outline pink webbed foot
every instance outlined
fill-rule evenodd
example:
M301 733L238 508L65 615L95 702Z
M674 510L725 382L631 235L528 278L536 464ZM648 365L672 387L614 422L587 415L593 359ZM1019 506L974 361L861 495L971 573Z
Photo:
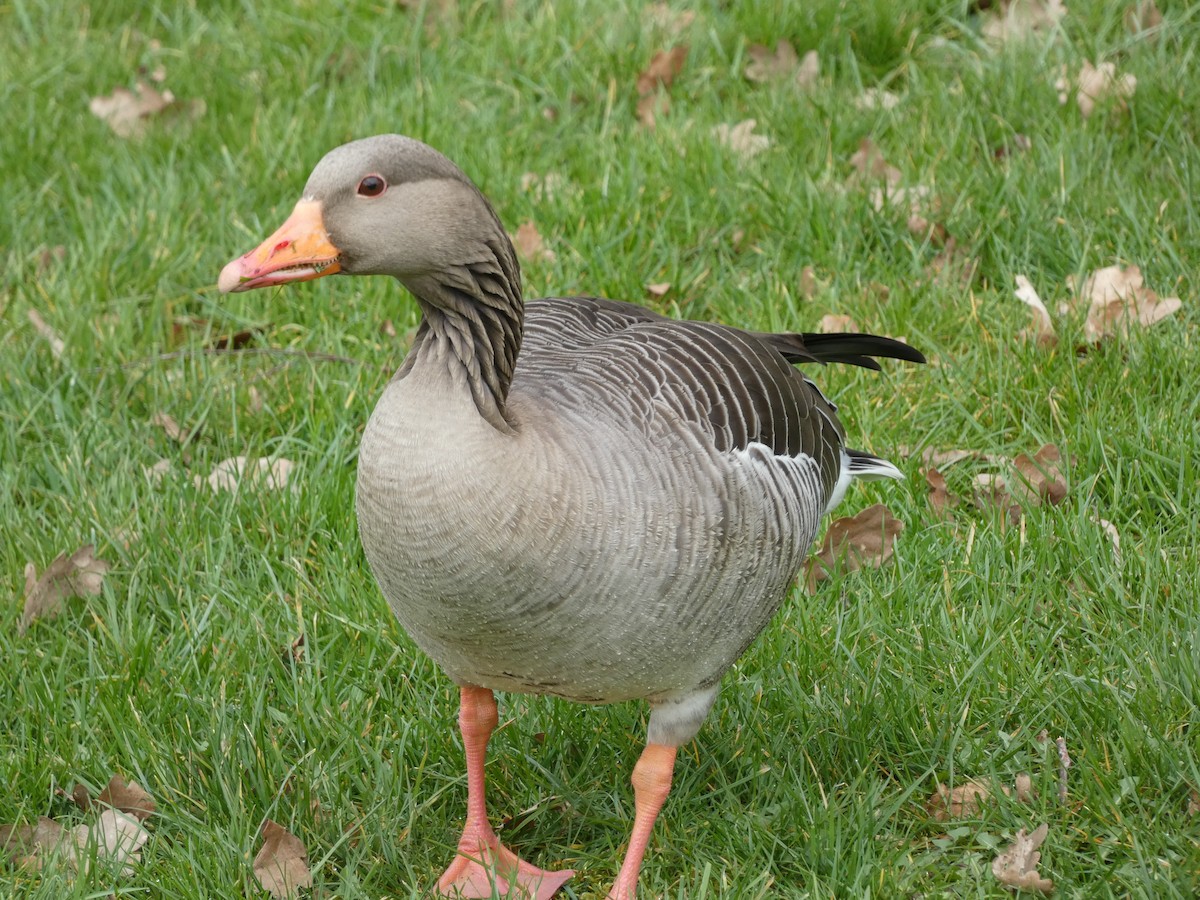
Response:
M574 873L572 870L550 871L540 869L522 860L494 839L495 843L491 846L481 842L477 851L465 854L461 844L458 854L438 882L438 891L442 896L468 898L490 898L497 896L519 900L549 900Z

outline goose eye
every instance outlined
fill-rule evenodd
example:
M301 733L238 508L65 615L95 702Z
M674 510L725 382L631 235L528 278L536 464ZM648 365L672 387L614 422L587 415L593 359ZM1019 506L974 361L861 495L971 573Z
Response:
M387 184L381 176L375 175L368 175L363 178L358 185L357 192L360 196L371 197L379 196L385 191Z

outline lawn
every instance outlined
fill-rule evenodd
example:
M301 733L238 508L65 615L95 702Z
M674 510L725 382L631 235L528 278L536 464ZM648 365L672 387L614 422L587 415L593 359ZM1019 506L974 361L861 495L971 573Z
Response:
M77 781L99 790L115 772L144 786L159 806L137 870L35 871L0 860L0 897L262 897L250 869L265 819L280 822L306 844L317 897L424 897L454 849L466 803L455 689L399 630L364 564L352 512L356 445L375 398L404 356L419 311L388 279L340 279L224 297L214 287L221 266L275 230L324 151L354 137L399 130L441 148L478 182L511 232L531 221L550 251L525 261L526 295L589 293L644 302L669 314L762 329L815 330L824 315L848 316L864 330L905 337L931 358L928 367L888 364L882 374L831 366L814 374L840 406L851 442L894 460L908 480L853 488L839 516L882 502L906 525L887 564L803 586L732 673L699 739L685 748L642 875L644 898L1007 896L990 863L1019 830L1049 825L1039 869L1062 897L1194 897L1200 889L1200 549L1200 304L1200 93L1195 88L1200 10L1163 0L1161 26L1131 33L1121 5L1078 0L1055 26L996 44L982 37L989 12L928 0L693 4L694 20L652 16L635 3L461 2L447 13L390 2L0 3L3 205L0 228L0 579L0 823L91 822L67 795ZM488 767L493 815L504 839L536 864L577 869L562 896L600 899L615 875L633 815L628 773L644 741L644 706L590 707L505 695ZM1107 265L1140 266L1148 288L1183 305L1159 323L1092 342L1069 282ZM1022 501L1012 514L972 502L975 478L1049 442L1063 453L1067 494L1056 504ZM71 599L20 633L26 574L87 543L111 565L98 595ZM126 138L89 111L89 100L143 80L177 101ZM1102 98L1089 117L1054 89L1061 65L1076 74L1087 60L1137 76L1133 96ZM213 492L204 480L221 460L239 456L292 460L289 487ZM929 227L910 227L909 201L877 203L850 159L868 138L920 201ZM784 40L821 61L816 81L747 79L750 46ZM638 123L638 78L658 50L687 44L687 56L651 129ZM926 806L938 784L988 783L992 798L945 821ZM942 471L960 504L943 517L931 505L923 451L975 451ZM1031 312L1012 292L1024 274L1049 306L1059 341L1051 347L1021 336ZM752 156L713 134L749 119L769 144ZM1025 772L1037 793L1025 801L997 790ZM1061 782L1058 736L1074 762Z

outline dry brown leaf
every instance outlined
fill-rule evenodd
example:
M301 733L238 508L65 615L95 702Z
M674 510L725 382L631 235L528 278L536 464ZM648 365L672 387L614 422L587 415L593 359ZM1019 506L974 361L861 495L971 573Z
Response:
M802 268L797 286L798 292L802 298L808 300L813 298L818 291L818 284L814 268L810 265L807 265Z
M926 470L925 475L929 489L929 502L935 516L940 519L949 519L952 509L960 503L959 498L948 491L945 478L937 468L931 467Z
M1023 275L1016 275L1017 288L1015 292L1015 296L1031 308L1033 317L1031 325L1018 333L1018 337L1025 340L1036 340L1039 346L1051 347L1057 344L1057 338L1048 309L1028 279Z
M1114 564L1120 569L1122 559L1121 555L1120 540L1119 532L1113 523L1100 517L1093 512L1089 518L1103 530L1110 540L1113 548Z
M819 77L820 71L819 55L816 50L809 50L801 59L797 54L792 44L785 40L779 40L774 50L764 45L758 44L751 45L746 49L749 60L743 73L748 80L759 83L789 79L798 87L805 88L815 83Z
M976 817L993 793L993 785L977 780L968 780L951 789L944 783L939 782L924 806L927 812L935 821L944 822L952 819ZM1019 802L1028 803L1036 796L1033 790L1031 777L1026 773L1016 775L1014 788L999 784L1000 791L1007 797L1014 796Z
M1007 521L1013 524L1019 522L1021 515L1021 508L1015 501L1008 488L1006 479L1001 475L993 473L978 473L973 479L976 507L982 510L998 510L1003 513Z
M972 780L959 784L951 790L946 784L939 782L926 804L926 811L936 821L943 822L951 819L971 817L977 815L991 794L991 786L982 782Z
M0 851L10 856L16 865L40 870L51 857L61 850L73 859L74 842L70 840L70 833L52 819L40 816L36 825L10 825L0 826Z
M821 549L809 562L807 579L810 591L819 582L829 577L833 570L840 565L843 572L848 573L867 567L878 568L893 555L895 538L904 530L905 524L892 516L884 505L876 504L863 510L855 516L838 518L832 522L827 530Z
M1068 797L1068 770L1073 764L1064 737L1060 736L1055 742L1059 758L1059 800L1060 804L1066 804Z
M1041 32L1051 30L1066 14L1067 8L1061 0L1001 0L1000 4L986 19L981 30L984 37L996 43L1029 38Z
M39 578L33 563L27 563L25 570L25 602L18 633L24 634L34 619L41 618L52 618L57 615L64 600L77 596L94 596L100 593L104 576L111 567L110 563L95 556L95 546L88 543L69 555L64 552L52 562Z
M93 97L89 103L89 110L96 116L106 122L119 137L126 138L143 134L149 118L174 108L187 113L193 119L204 113L204 105L200 100L180 105L170 90L159 91L140 80L133 91L118 86L111 95Z
M850 165L856 169L861 178L870 180L881 179L889 186L897 186L903 178L900 170L888 163L879 149L869 138L864 138L860 143L858 150L849 158Z
M677 36L688 29L696 19L696 12L692 10L674 10L666 2L658 2L650 4L642 10L643 22L650 28L657 28L672 36Z
M132 816L143 822L156 811L156 804L151 795L135 781L126 782L120 775L114 775L95 800L95 804L116 809L121 812Z
M644 285L648 295L653 298L661 298L667 294L671 287L671 282L663 282L659 283L651 283Z
M1163 18L1156 5L1155 0L1140 0L1136 6L1130 6L1125 15L1125 22L1127 30L1132 34L1136 35L1156 29L1162 24Z
M545 246L545 242L532 221L526 221L519 226L516 232L512 237L512 241L517 252L521 259L529 263L553 263L556 258L556 254Z
M862 110L891 110L899 104L901 99L898 95L890 91L875 86L864 90L862 94L855 100L855 106Z
M1200 813L1200 791L1193 789L1190 793L1186 809L1189 816L1194 816Z
M61 357L65 350L65 342L61 337L52 327L48 325L37 310L31 308L27 312L28 319L38 333L49 343L52 354L56 359Z
M1145 287L1139 266L1122 267L1115 265L1094 271L1087 277L1078 293L1080 300L1089 300L1089 306L1084 326L1084 339L1093 344L1111 336L1127 336L1133 323L1148 327L1178 311L1183 304L1178 297L1161 298L1152 290ZM1069 285L1074 286L1074 278L1068 278Z
M307 850L297 837L277 823L269 819L264 824L262 831L263 844L253 861L253 871L260 885L274 897L280 899L297 897L299 889L312 886L312 878L307 861Z
M121 866L122 875L133 875L133 864L141 862L141 849L150 836L137 818L110 807L102 812L94 825L81 824L71 830L79 851L74 856L75 865L82 871L87 872L90 857L89 844L95 843L97 861L116 863Z
M665 92L655 92L639 98L635 111L635 117L642 126L650 130L655 130L657 123L657 117L661 115L665 116L670 110L670 100Z
M860 328L853 318L848 315L840 314L826 314L818 321L817 332L823 333L859 332Z
M1044 444L1032 458L1023 452L1014 459L1014 466L1019 477L1010 485L1015 497L1038 505L1045 503L1056 505L1062 502L1068 493L1063 470L1063 460L1059 450L1054 444Z
M654 54L647 69L639 74L636 85L638 95L644 97L662 89L669 89L675 78L682 69L689 52L689 46L684 43L667 50L660 50Z
M1041 855L1038 849L1044 841L1048 833L1048 825L1044 823L1028 836L1023 828L1018 831L1012 843L996 857L992 864L992 872L1000 882L1008 886L1022 890L1034 890L1048 895L1054 888L1053 881L1040 875L1037 870Z
M150 484L158 484L162 482L170 472L172 465L170 460L162 458L152 465L142 467L143 474Z
M253 459L243 456L221 460L206 479L196 475L193 480L197 488L207 484L214 493L224 490L236 491L244 484L254 487L262 487L269 490L280 490L288 486L292 471L295 467L294 461L281 457L269 457Z
M747 119L733 126L723 123L716 126L712 132L720 144L732 150L744 160L752 158L770 147L771 139L764 135L752 134L757 122L753 119Z
M1089 118L1099 102L1111 99L1115 108L1122 110L1126 108L1126 100L1134 95L1137 81L1135 76L1127 73L1117 77L1115 63L1104 62L1094 67L1090 61L1085 61L1073 84L1065 65L1060 68L1060 77L1054 82L1060 104L1064 105L1069 101L1072 85L1076 88L1076 102L1084 118Z

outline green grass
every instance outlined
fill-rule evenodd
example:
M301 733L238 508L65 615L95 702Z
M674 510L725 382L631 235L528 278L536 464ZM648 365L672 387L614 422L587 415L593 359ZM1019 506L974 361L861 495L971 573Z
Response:
M428 33L415 13L389 3L63 4L16 0L0 6L0 163L5 185L0 247L0 573L10 598L0 616L0 823L81 816L54 789L125 773L156 796L161 812L136 876L67 879L0 866L0 895L36 898L255 896L249 865L263 818L277 819L306 841L321 897L422 897L449 858L466 804L453 689L396 626L365 567L352 517L356 439L418 316L414 302L384 279L332 279L309 286L221 298L213 287L219 267L263 238L286 216L314 162L334 144L371 133L401 130L445 150L490 194L509 230L532 218L558 254L554 264L526 266L527 295L585 292L641 300L646 282L671 281L664 311L751 327L805 330L827 312L851 314L864 329L909 337L934 363L876 374L827 368L818 377L840 404L853 442L885 453L902 444L1014 454L1053 440L1074 458L1064 504L1027 510L1020 529L966 506L945 523L930 515L918 458L892 455L910 476L904 484L855 488L841 513L882 500L908 525L891 565L800 591L729 677L709 724L685 751L644 872L642 895L676 898L1010 896L990 875L993 848L1020 828L1050 823L1042 866L1064 897L1193 897L1200 888L1200 825L1186 804L1200 777L1200 551L1200 369L1196 365L1200 97L1192 84L1200 38L1196 8L1162 1L1167 21L1156 42L1127 35L1116 4L1074 2L1057 38L989 51L964 4L879 0L852 3L700 4L670 113L652 134L634 127L635 76L665 40L626 5L460 2L459 20ZM634 703L596 710L508 695L489 765L492 809L506 840L538 864L578 869L565 897L601 898L614 875L633 814L628 775L644 736L645 710ZM1015 273L1028 274L1052 308L1067 295L1064 279L1115 262L1142 265L1149 286L1186 301L1173 319L1079 356L1080 322L1070 322L1053 352L1016 340L1028 314L1011 293ZM924 268L938 250L909 235L900 212L873 212L846 161L866 136L913 182L936 186L948 231L981 262L971 287L932 283ZM114 565L101 594L18 636L24 568L91 541ZM208 105L199 121L154 122L141 140L120 140L87 112L87 100L162 64L173 92ZM1139 79L1128 113L1099 112L1088 121L1054 97L1056 67L1110 58ZM1031 772L1039 797L1028 807L1003 798L962 822L936 823L922 807L938 781L1014 776ZM808 96L742 79L747 44L783 38L821 53L823 82ZM190 482L226 456L274 454L299 462L296 493L210 494ZM774 145L748 164L713 143L711 128L752 117ZM201 353L213 336L261 327L257 345L303 354ZM542 203L519 188L522 172L560 172L574 187ZM1067 807L1057 804L1057 755L1034 735L1064 736L1074 758ZM884 86L904 97L892 112L858 110L853 101L865 86ZM150 420L160 411L199 431L185 456ZM27 322L35 308L67 343L60 360ZM982 462L949 469L950 489L965 495ZM1022 132L1030 152L997 161L992 149ZM1094 515L1114 522L1123 542L1119 566ZM141 472L162 457L174 467L159 485ZM797 287L808 264L822 287L810 300ZM212 324L176 333L172 323L191 315ZM40 248L59 245L65 257L42 268ZM306 654L296 663L286 649L303 632Z

